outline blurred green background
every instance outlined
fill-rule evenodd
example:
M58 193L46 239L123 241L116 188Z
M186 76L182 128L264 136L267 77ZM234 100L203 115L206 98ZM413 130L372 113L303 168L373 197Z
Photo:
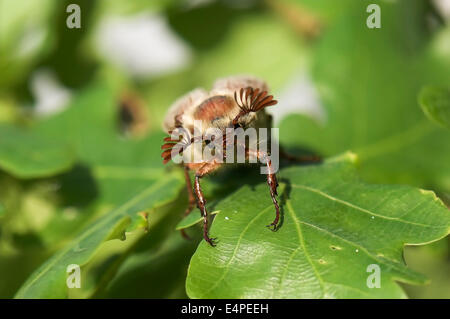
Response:
M176 98L196 87L210 88L215 78L237 74L251 74L265 79L280 103L272 111L282 142L293 151L305 148L327 156L353 149L360 157L362 177L373 182L407 184L434 190L448 204L450 200L450 139L448 130L430 125L417 104L417 96L423 85L450 85L450 1L263 0L83 0L0 0L0 298L10 298L37 267L74 238L83 227L164 174L158 155L162 135L161 124L167 109ZM165 206L151 225L156 231L128 243L114 242L104 246L89 265L93 274L112 268L115 274L105 280L92 279L92 285L76 297L130 297L185 298L184 283L188 263L199 239L184 242L174 229L184 210L186 196L180 187L176 200ZM405 260L409 266L431 278L431 284L423 287L403 286L411 298L450 298L450 241L446 238L430 245L405 248ZM382 11L382 29L369 30L366 25L368 3L379 3ZM66 7L73 2L81 7L81 28L68 29Z

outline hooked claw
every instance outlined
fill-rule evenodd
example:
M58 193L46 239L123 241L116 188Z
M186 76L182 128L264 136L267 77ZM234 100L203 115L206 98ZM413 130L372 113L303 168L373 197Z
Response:
M276 223L272 223L268 225L265 226L268 227L271 231L275 231L273 232L277 231L278 227L277 229L277 225Z
M217 244L217 238L213 238L205 237L204 239L213 247L215 247Z

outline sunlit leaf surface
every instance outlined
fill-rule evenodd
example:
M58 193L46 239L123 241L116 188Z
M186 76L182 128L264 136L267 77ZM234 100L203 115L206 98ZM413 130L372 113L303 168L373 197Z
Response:
M220 240L216 248L210 247L206 242L202 242L191 260L187 281L187 293L192 298L399 298L406 296L394 281L420 284L426 281L423 276L407 268L402 258L403 244L424 244L446 236L450 229L450 213L433 192L402 186L371 185L360 181L355 174L354 155L348 154L340 158L332 158L322 165L288 168L281 171L281 199L283 215L282 224L278 231L272 232L265 227L273 218L274 210L266 185L262 184L254 189L243 187L216 206L220 213L216 215L210 234ZM379 265L381 273L381 288L369 288L367 284L368 275L367 268L371 264Z

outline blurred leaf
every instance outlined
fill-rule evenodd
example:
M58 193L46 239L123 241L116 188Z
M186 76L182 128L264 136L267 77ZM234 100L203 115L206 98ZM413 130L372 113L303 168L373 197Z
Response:
M419 102L422 108L422 109L429 119L442 125L450 128L450 89L446 88L438 87L424 87L420 93L419 98Z
M289 80L304 68L307 62L307 51L302 38L293 32L281 21L272 18L269 13L261 13L246 16L236 20L230 27L228 35L222 43L202 56L195 71L200 83L204 83L208 90L217 78L237 74L251 74L267 80L270 87L274 90L281 88Z
M450 279L449 275L450 271L449 255L448 248L450 238L446 237L430 245L417 247L415 246L405 247L404 257L406 262L412 269L420 271L430 278L430 284L425 286L414 286L404 285L404 288L410 298L415 299L426 299L430 298L435 299L446 299L450 298L450 291L448 288L450 285ZM439 253L434 250L441 249ZM437 246L444 246L442 247L435 247Z
M0 257L0 270L2 274L8 274L1 277L0 293L1 299L9 298L13 298L14 295L24 281L36 268L40 264L49 257L48 251L37 250L21 252L17 251L12 253L5 244L1 242Z
M104 84L94 83L78 93L70 105L66 110L51 117L41 120L36 123L34 128L37 132L50 138L71 144L80 160L87 163L95 161L102 156L107 157L108 154L104 154L103 146L109 146L112 140L119 140L115 128L115 116L118 110L118 105L116 102L116 95Z
M81 267L82 279L82 286L78 289L67 289L67 297L71 299L86 299L94 296L97 291L112 280L121 264L129 258L129 252L131 252L142 237L146 234L147 230L144 228L140 228L132 232L126 233L126 240L114 239L103 242L98 248L93 257Z
M327 24L335 20L344 15L346 11L350 8L355 1L353 0L330 1L326 0L282 0L277 2L296 5L302 10L307 10L319 16L321 20L324 20L325 24Z
M74 155L71 149L64 143L54 141L40 136L34 133L19 129L12 126L0 125L0 167L6 171L19 178L29 178L42 177L52 175L68 169L74 162Z
M51 45L52 31L48 26L48 22L54 10L56 2L51 0L43 0L38 2L33 0L24 0L19 2L12 0L2 0L0 3L0 75L0 90L7 88L26 75L30 68L37 59L48 51Z
M0 95L0 123L4 124L7 123L14 123L14 122L18 117L19 119L20 111L15 102L13 98L6 96L4 96Z
M361 173L365 179L376 182L407 183L446 191L450 190L450 138L450 132L429 123L417 105L417 93L426 84L448 83L450 69L430 55L427 46L430 42L425 19L428 4L422 1L398 1L394 3L381 2L382 29L369 29L365 27L367 14L365 10L370 1L357 1L351 10L328 29L316 51L313 72L326 113L326 121L313 120L304 116L287 117L280 125L280 141L292 148L300 146L315 150L325 157L349 150L356 151L361 161Z
M296 75L306 66L308 59L308 51L302 38L296 34L282 21L275 19L271 13L263 10L250 12L243 12L227 20L226 31L220 32L222 41L212 44L206 49L199 49L190 67L186 70L177 74L169 75L148 82L145 87L145 94L151 115L150 119L155 127L159 128L170 105L183 94L197 87L202 87L209 90L217 78L239 74L249 74L266 79L271 89L275 91L281 89L292 77ZM185 32L192 32L198 28L203 29L196 21L188 18L193 12L182 10L178 13L187 24ZM204 47L206 39L193 39L197 46ZM212 9L198 9L201 13ZM201 38L203 34L196 34L197 37ZM216 32L212 29L208 34ZM212 4L213 9L218 7ZM216 15L221 14L216 11Z
M180 186L180 179L179 175L169 174L164 179L152 184L119 207L99 219L93 223L64 249L52 257L31 275L21 288L16 295L17 298L62 298L67 297L66 274L66 267L71 264L77 264L82 266L89 262L102 243L111 239L124 238L125 231L130 232L142 226L142 217L138 213L144 211L151 212L149 218L151 219L157 208L171 201L177 196Z
M174 232L174 227L185 207L186 201L177 201L169 210L169 214L156 225L154 227L150 234L141 241L133 252L126 260L120 268L116 276L107 284L107 289L94 297L109 298L186 298L185 287L185 279L190 258L197 247L200 237L200 232L194 233L190 240L185 240L178 232Z
M108 86L96 83L81 92L66 111L51 118L42 121L37 124L35 129L42 134L51 138L63 141L71 145L75 149L80 162L90 171L94 178L103 202L116 205L122 202L160 178L164 173L164 168L160 155L160 147L164 134L159 132L141 139L134 140L122 137L119 133L117 124L118 120L119 105L118 92L114 93Z
M126 254L134 245L134 240L122 244L118 242L103 244L107 240L116 238L126 230L130 232L136 229L139 219L136 214L141 211L154 210L164 204L174 200L178 194L182 185L179 171L166 172L160 157L160 146L163 136L162 132L137 140L124 138L119 134L117 123L118 106L117 97L119 92L115 93L107 86L94 83L80 93L67 110L50 118L40 121L34 128L38 133L55 140L67 143L72 146L83 168L93 178L99 194L95 188L91 191L96 197L93 205L87 206L91 212L101 211L106 207L120 207L110 213L101 215L96 221L76 238L70 242L64 250L54 256L30 277L18 293L17 297L51 296L55 297L80 296L88 296L95 292L107 276L112 276L119 265L126 258ZM88 270L89 274L85 279L85 287L78 293L68 292L65 283L65 268L71 263L79 264L84 271ZM159 211L155 216L150 215L150 219L158 219L162 216ZM68 201L81 202L72 196ZM132 235L136 241L141 237ZM46 232L47 236L56 236Z
M155 0L149 1L145 0L127 1L119 1L111 2L107 0L99 0L99 6L98 13L103 16L113 15L124 15L142 12L143 11L161 11L174 3L174 0Z
M188 228L202 221L203 217L199 215L197 210L195 208L194 211L184 218L177 224L176 229L179 230L183 229ZM215 215L219 213L219 211L214 211L209 213L209 215Z
M160 133L136 140L121 136L118 131L117 121L118 105L115 94L108 86L95 83L78 93L69 109L46 119L40 120L32 129L33 136L42 136L60 145L69 145L75 154L79 163L74 169L62 175L54 177L50 180L35 181L36 191L32 191L32 186L20 185L18 197L11 197L11 192L3 194L9 199L17 198L8 206L8 220L3 223L4 232L18 251L16 255L22 252L30 254L32 249L42 249L48 254L73 242L75 234L96 218L108 218L105 213L143 192L152 185L159 185L166 177L171 187L160 194L163 201L165 194L178 194L181 183L177 180L179 172L166 172L160 157L160 145L164 134ZM125 243L109 243L110 249L95 249L100 255L95 254L84 256L93 262L83 266L83 270L89 269L86 285L82 292L82 296L88 296L95 291L106 274L114 274L114 270L127 253L134 245L130 239ZM48 193L39 190L45 185L52 186L52 197L41 195ZM95 276L96 264L100 265L104 271ZM117 262L108 262L114 260L114 256L118 256ZM59 293L49 289L48 294ZM152 218L160 219L160 214ZM142 235L132 237L139 239ZM18 281L25 280L19 276ZM10 286L17 284L11 281ZM174 184L169 182L175 178ZM61 295L68 293L60 291ZM107 227L113 228L109 223ZM102 257L106 260L103 264Z
M216 208L221 211L215 217L210 233L220 241L215 249L202 242L191 260L187 281L187 293L192 298L366 298L370 297L395 298L406 297L395 281L419 284L426 281L423 276L407 268L402 257L404 244L423 244L447 236L450 228L450 213L433 192L404 186L371 185L363 183L357 178L353 163L354 155L348 154L327 161L322 165L303 167L292 167L281 171L281 189L280 196L283 209L283 224L277 232L271 232L265 227L273 218L274 210L266 185L261 184L254 190L244 187L218 204ZM365 283L370 274L366 270L370 264L377 264L381 270L381 289L370 289Z
M167 13L169 22L172 28L193 46L199 50L203 50L207 51L223 42L226 35L230 28L230 25L234 20L242 15L243 10L234 9L218 1L212 1L212 2L186 10L186 7L180 6L174 6ZM208 28L204 27L208 24Z
M60 1L52 1L54 6L51 19L48 19L48 29L52 31L53 40L57 45L42 59L41 59L35 69L49 69L63 85L72 88L77 88L85 86L95 73L97 66L92 55L87 54L85 39L92 32L95 21L93 17L98 1L82 0L73 1L69 0L62 0ZM81 13L81 28L70 29L66 26L68 16L72 13L67 13L67 8L71 3L75 3L80 7Z
M108 298L187 298L185 291L185 281L189 260L196 248L196 241L190 243L184 239L176 232L172 232L171 236L165 239L165 246L152 253L146 252L134 255L127 259L117 275L111 282L107 294L101 297Z

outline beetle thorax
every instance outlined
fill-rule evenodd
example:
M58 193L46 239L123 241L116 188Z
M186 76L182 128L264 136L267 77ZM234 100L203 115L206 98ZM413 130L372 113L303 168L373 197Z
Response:
M201 130L204 132L209 128L217 128L224 131L226 128L233 127L232 121L237 115L241 111L233 97L226 95L216 95L206 99L194 108L193 109L191 114L187 115L191 121L186 121L186 122L201 121L202 126ZM247 126L256 118L256 114L250 114L250 116L243 117L240 124L243 126ZM186 117L183 118L187 120Z

